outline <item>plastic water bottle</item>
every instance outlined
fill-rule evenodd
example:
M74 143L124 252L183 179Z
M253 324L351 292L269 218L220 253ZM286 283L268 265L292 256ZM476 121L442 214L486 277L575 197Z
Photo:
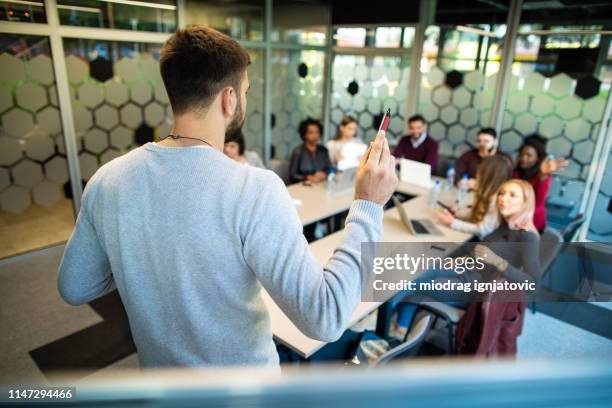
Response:
M429 202L429 204L431 208L435 208L437 204L438 201L441 188L441 184L440 180L435 179L437 180L434 180L433 185L430 191Z
M327 192L328 194L332 194L334 191L334 184L336 173L335 169L330 169L328 173L327 180Z
M459 183L459 187L457 199L458 204L459 208L463 208L464 205L467 197L468 189L468 183L469 177L468 173L464 173L462 178Z
M454 184L454 180L456 172L455 169L454 164L450 164L446 174L446 190L451 190Z

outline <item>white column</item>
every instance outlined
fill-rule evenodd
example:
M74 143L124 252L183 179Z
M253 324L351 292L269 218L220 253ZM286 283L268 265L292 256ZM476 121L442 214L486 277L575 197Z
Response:
M64 140L73 198L73 205L75 214L78 214L81 205L82 193L81 175L78 154L78 149L70 93L70 88L67 74L62 36L59 31L60 26L56 0L44 0L47 20L50 31L50 40L53 64L56 82L56 87L58 96Z
M511 0L507 18L506 31L503 50L501 60L500 69L497 76L495 97L492 109L491 121L490 125L496 129L499 135L501 132L502 122L507 95L511 77L511 70L515 52L515 48L523 1L521 0Z

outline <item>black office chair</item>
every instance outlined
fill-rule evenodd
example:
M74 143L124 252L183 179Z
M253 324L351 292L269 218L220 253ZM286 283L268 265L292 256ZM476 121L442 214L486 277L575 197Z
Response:
M433 314L434 320L432 323L432 330L437 329L437 325L438 319L444 320L445 326L441 326L446 329L447 335L447 340L448 344L446 346L448 354L455 354L455 333L456 327L461 318L465 313L466 310L461 308L456 307L444 302L432 301L418 303L419 308L427 311ZM444 347L442 344L437 346Z
M584 214L579 213L570 223L566 225L561 234L562 234L564 242L571 242L579 228L582 226L585 221Z
M542 233L540 239L540 252L539 256L541 273L540 278L540 282L544 278L551 266L554 260L561 250L563 241L564 241L562 234L555 230L547 227ZM529 306L534 314L536 313L537 305L536 301L531 301Z
M433 318L431 314L425 313L411 328L405 337L403 342L387 351L375 360L371 365L372 369L374 367L385 365L392 360L401 356L405 356L411 352L416 352L418 348L424 340L433 322Z
M540 237L540 265L542 276L547 272L556 256L559 254L562 244L564 241L564 235L553 229L547 228L542 233Z

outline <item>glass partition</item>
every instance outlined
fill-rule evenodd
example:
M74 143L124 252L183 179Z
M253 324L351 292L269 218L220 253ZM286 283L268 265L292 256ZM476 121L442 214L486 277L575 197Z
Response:
M176 6L174 0L138 1L85 0L58 0L57 4L60 24L64 25L90 27L111 28L140 31L163 32L173 32L176 28Z
M546 140L548 153L553 156L567 158L570 166L554 176L548 198L549 218L553 225L561 228L575 216L585 191L585 187L603 119L604 110L610 91L610 78L601 75L606 72L596 65L607 52L600 46L601 36L590 31L603 28L590 26L581 27L569 26L547 26L545 31L540 24L520 26L517 44L522 44L515 52L511 81L504 113L500 143L503 149L515 157L524 138L535 133L540 135Z
M71 233L74 223L72 202L67 196L70 191L69 177L54 74L48 38L42 37L0 34L0 41L3 45L0 60L2 71L0 78L0 259L9 256L65 241Z
M505 26L481 25L472 26L430 26L426 29L421 68L422 75L419 96L419 112L428 120L430 135L440 142L439 153L443 156L456 158L475 145L477 133L480 128L491 125L491 111L493 107L496 82L496 74L499 69L501 54L500 48Z
M339 54L334 57L333 68L333 81L331 103L331 120L334 128L330 134L334 135L344 115L354 116L358 121L359 128L358 137L367 142L374 138L384 110L391 109L391 119L388 132L390 142L405 134L406 114L406 101L409 83L410 57L348 55Z
M43 0L33 1L20 1L0 0L0 21L26 22L29 23L46 23L46 18Z
M81 172L83 183L87 181L100 166L134 148L168 134L171 128L171 110L166 92L161 79L158 59L161 45L70 39L65 39L67 73L70 84L72 104Z
M410 60L415 28L410 26L383 26L379 27L335 27L333 31L334 55L332 67L331 120L333 128L330 134L332 138L343 117L349 115L357 119L359 130L357 136L367 142L374 138L384 110L391 109L391 117L388 133L389 139L392 144L405 133L407 116L406 112L411 60Z
M321 1L303 2L298 2L287 0L275 0L273 3L272 14L272 26L271 40L275 42L322 46L326 45L327 28L330 22L329 5Z
M228 2L221 0L215 1L187 1L185 13L187 25L196 24L200 24L212 27L236 39L254 41L264 41L265 0L244 0Z
M593 211L591 220L588 227L587 240L612 243L612 155L612 149L608 154L606 167L604 171L603 177L600 188L595 199L595 205Z
M250 85L245 122L243 129L245 140L246 149L257 152L259 157L263 159L264 155L264 79L263 75L264 59L264 52L259 49L248 49L251 59L251 63L248 69L248 73Z
M288 160L293 149L302 143L298 133L299 122L308 117L323 120L323 69L325 53L320 51L306 50L275 50L272 54L272 139L274 158Z

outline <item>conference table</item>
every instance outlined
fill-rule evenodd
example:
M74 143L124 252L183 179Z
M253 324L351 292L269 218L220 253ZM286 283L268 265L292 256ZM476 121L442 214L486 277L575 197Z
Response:
M310 185L305 185L301 183L292 184L287 187L290 195L295 201L299 218L304 226L328 218L344 211L348 210L354 199L354 190L350 189L343 191L330 193L327 189L327 182ZM395 191L410 196L419 196L428 194L428 189L410 183L400 182Z
M290 195L302 203L297 208L298 213L304 225L321 220L348 209L353 200L353 191L349 191L340 193L328 194L325 182L318 185L306 186L299 184L288 186ZM264 300L269 312L272 330L275 340L297 353L304 358L308 358L328 343L310 338L301 332L275 303L266 291L262 290ZM450 228L437 224L443 235L416 236L411 235L401 221L397 208L390 208L384 212L381 242L448 242L461 243L470 239L471 235L453 230ZM428 218L433 218L435 209L429 206L429 190L425 188L401 181L395 191L414 197L402 204L409 217ZM344 231L340 230L310 244L311 252L321 266L325 266L344 237ZM350 320L348 327L352 326L380 307L385 302L361 302L355 309ZM440 197L441 202L450 203L454 197L455 192L442 190Z

